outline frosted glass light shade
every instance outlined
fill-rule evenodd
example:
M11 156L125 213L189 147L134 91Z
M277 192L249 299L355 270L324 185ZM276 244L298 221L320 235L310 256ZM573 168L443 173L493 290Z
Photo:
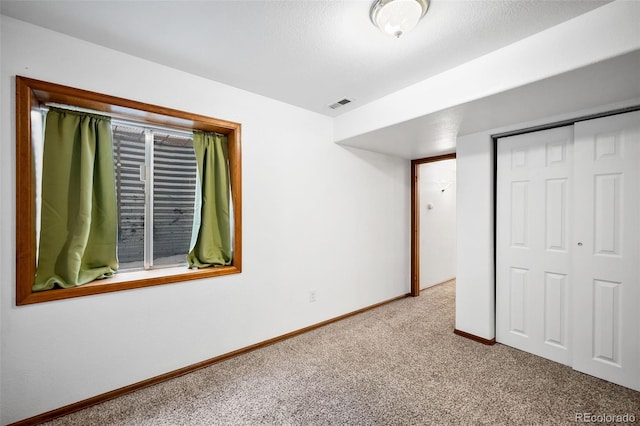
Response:
M376 0L372 6L370 13L371 21L382 31L397 38L414 28L427 11L428 5L428 0Z

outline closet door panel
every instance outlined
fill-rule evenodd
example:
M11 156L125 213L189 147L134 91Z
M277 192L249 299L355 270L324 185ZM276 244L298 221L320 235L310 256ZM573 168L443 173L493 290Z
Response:
M576 123L575 128L574 202L575 212L573 223L573 287L572 291L574 346L573 367L578 370L624 386L640 390L640 206L640 111Z
M570 285L571 281L569 244L570 232L571 182L570 178L573 134L571 126L505 138L498 140L497 170L497 211L496 247L497 253L496 289L497 341L565 364L570 364Z

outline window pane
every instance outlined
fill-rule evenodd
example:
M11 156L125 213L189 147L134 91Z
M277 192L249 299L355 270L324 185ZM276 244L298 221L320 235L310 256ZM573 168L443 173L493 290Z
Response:
M154 184L153 225L153 266L185 264L190 247L194 210L197 165L191 137L165 134L154 130Z
M145 183L141 178L141 169L144 165L145 159L145 135L143 129L119 125L113 125L115 171L116 175L116 191L118 203L118 255L120 270L139 268L144 268L144 225L145 203Z
M44 145L44 128L46 113L37 110L31 111L31 145L33 154L34 170L35 208L35 219L36 267L39 253L41 222L42 190L43 153Z

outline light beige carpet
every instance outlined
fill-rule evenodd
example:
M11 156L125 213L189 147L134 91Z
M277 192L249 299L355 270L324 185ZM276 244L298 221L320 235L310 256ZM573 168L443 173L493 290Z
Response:
M575 424L576 413L590 413L594 415L633 415L640 424L640 393L574 371L570 368L502 345L486 346L453 334L455 286L453 282L424 290L419 298L407 298L288 340L52 421L50 425L407 425L447 424L458 425L484 424L491 425L544 425Z

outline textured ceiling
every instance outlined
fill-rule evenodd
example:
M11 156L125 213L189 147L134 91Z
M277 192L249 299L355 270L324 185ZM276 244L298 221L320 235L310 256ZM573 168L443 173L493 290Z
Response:
M609 2L590 0L432 0L426 16L413 31L398 40L383 34L372 25L368 16L372 1L365 0L211 1L25 1L1 0L0 10L2 14L210 79L331 116L335 116L480 56L587 12ZM344 97L355 99L352 104L333 111L327 106Z

